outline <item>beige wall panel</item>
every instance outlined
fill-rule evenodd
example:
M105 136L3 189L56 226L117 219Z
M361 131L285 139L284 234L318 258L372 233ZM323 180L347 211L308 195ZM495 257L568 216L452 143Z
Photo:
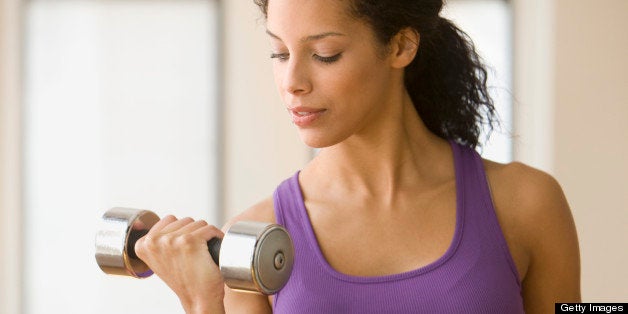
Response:
M21 174L20 97L20 25L20 18L21 14L20 1L14 0L0 0L0 314L11 314L20 312L21 275L20 270L20 248L21 188Z
M251 1L245 0L223 1L225 13L224 34L225 51L223 51L225 63L225 100L224 104L225 118L225 150L224 154L225 168L225 214L228 219L264 198L270 196L278 184L303 166L309 158L310 150L300 140L296 130L292 125L275 87L270 60L270 49L261 12Z
M628 294L628 186L628 164L626 160L628 153L628 55L628 0L556 0L556 69L554 165L555 175L562 185L572 208L579 233L582 259L582 289L584 302L625 301Z

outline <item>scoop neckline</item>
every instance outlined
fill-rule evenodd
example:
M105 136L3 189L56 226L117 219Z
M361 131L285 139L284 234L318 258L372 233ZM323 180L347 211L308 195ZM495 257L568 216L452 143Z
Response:
M394 274L378 276L358 276L346 274L338 271L332 267L322 253L319 242L314 233L310 218L304 203L304 199L299 180L300 171L296 172L291 181L292 188L298 197L294 199L299 210L300 220L307 237L307 242L319 263L326 272L337 279L348 282L363 283L373 283L402 280L424 274L436 269L447 262L450 258L454 256L458 248L461 241L464 222L464 199L463 174L461 158L461 149L457 143L450 141L451 148L453 153L455 177L456 201L456 218L454 234L452 239L445 253L435 260L425 265L415 269L404 272Z

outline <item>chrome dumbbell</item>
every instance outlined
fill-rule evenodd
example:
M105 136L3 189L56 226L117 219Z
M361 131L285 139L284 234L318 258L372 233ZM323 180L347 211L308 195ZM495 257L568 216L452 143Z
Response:
M225 234L223 239L214 238L207 243L210 254L219 267L225 283L233 289L255 292L269 295L275 293L283 287L288 280L291 273L294 256L294 251L291 238L284 228L275 224L247 221L241 221L232 225ZM108 274L122 275L143 278L150 276L152 272L146 264L137 257L134 251L135 242L147 233L152 226L159 221L159 217L151 211L116 207L108 210L102 217L102 227L98 231L95 238L96 260L102 271Z

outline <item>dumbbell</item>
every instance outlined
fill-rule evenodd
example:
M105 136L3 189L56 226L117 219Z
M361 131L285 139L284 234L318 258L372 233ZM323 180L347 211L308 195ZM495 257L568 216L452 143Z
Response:
M279 225L252 221L242 221L234 223L225 234L223 239L214 238L207 242L209 251L214 261L219 267L226 285L233 289L260 293L268 295L273 294L280 290L287 282L291 273L294 257L294 250L291 238L285 229ZM153 211L117 207L110 209L103 214L101 228L96 232L95 245L96 249L95 258L102 271L108 274L130 276L138 278L148 278L153 273L147 265L135 255L134 247L137 240L146 234L151 227L161 219Z

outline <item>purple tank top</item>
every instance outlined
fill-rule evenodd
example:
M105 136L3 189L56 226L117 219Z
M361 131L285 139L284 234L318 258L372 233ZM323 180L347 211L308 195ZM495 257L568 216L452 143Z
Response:
M298 181L298 172L278 186L274 194L274 205L277 222L285 227L290 233L295 245L295 257L292 274L286 286L274 296L274 313L479 313L523 313L523 303L518 275L495 213L481 158L475 151L467 147L451 142L455 162L457 207L455 231L452 242L445 254L435 261L421 268L398 274L373 277L359 277L340 273L330 266L321 252L307 213Z

